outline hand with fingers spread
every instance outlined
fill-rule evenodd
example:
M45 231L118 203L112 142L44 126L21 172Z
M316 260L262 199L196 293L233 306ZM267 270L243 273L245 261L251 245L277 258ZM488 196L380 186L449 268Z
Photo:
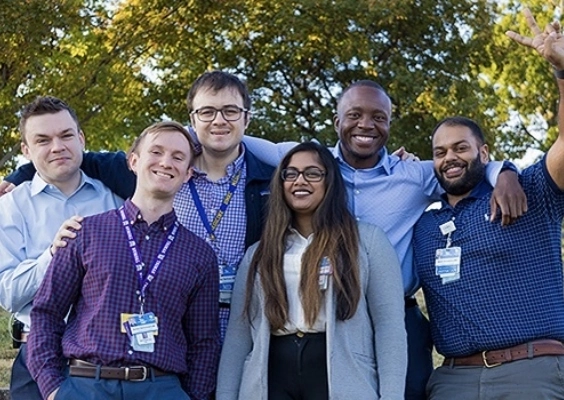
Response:
M551 63L556 70L564 70L564 36L561 32L561 25L556 21L547 25L543 32L539 27L534 17L528 8L524 8L523 13L526 19L528 25L534 36L532 37L523 36L513 31L507 31L506 35L514 41L520 44L534 49L544 58Z
M56 234L53 242L50 248L51 255L54 255L59 248L66 247L68 239L74 239L76 236L76 231L80 230L82 226L81 223L84 217L75 215L63 222L63 223Z

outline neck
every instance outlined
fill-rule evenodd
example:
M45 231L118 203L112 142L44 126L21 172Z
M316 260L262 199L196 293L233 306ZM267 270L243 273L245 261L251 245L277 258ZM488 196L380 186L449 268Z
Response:
M149 225L155 222L162 216L172 211L173 207L173 198L167 199L161 199L145 195L143 195L137 191L136 191L131 199L132 203L137 207L138 207L143 218Z
M56 187L64 194L68 196L75 192L78 188L80 184L81 180L81 175L78 170L74 175L69 178L62 181L55 181L49 180L44 178L40 175L43 180L47 183L52 185Z
M313 233L312 219L310 215L306 216L296 216L294 220L294 227L302 236L306 238Z
M343 151L342 144L341 145L341 153L343 157L347 164L348 164L355 169L367 169L375 167L378 163L380 159L379 152L369 157L364 158L360 157L354 155L349 152Z
M205 149L203 149L202 154L195 160L195 164L198 169L206 173L209 179L215 181L227 175L227 166L233 162L240 154L240 149L239 147L228 153L219 153Z
M457 203L468 196L470 192L460 195L456 195L448 194L447 192L447 199L450 206L455 207Z

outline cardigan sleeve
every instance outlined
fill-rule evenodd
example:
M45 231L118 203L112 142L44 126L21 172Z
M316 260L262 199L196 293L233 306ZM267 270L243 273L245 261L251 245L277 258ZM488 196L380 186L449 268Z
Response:
M372 320L378 369L378 377L381 399L403 399L407 366L407 343L404 318L404 298L401 274L399 262L395 251L384 232L378 227L365 225L361 231L361 237L368 256L369 268L367 277L366 300Z

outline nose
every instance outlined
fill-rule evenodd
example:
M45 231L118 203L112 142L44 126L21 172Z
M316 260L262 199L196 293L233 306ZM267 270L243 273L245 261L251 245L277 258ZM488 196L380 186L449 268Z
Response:
M304 176L304 172L299 172L298 177L296 179L295 184L302 184L307 183L307 181Z
M221 110L218 110L213 120L212 119L212 123L217 124L223 124L227 123L227 120L225 119L223 114Z
M173 163L172 156L170 155L165 154L160 158L160 162L159 163L161 167L166 168L171 168Z
M61 138L57 137L54 137L52 140L52 144L51 151L55 152L59 152L64 151L65 147L64 142Z
M371 129L375 126L373 118L369 115L365 115L363 114L360 118L358 123L358 127L366 129Z

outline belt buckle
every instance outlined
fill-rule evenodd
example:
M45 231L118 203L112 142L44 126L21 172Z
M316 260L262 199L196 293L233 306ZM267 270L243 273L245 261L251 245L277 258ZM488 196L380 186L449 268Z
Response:
M488 351L484 351L480 354L482 355L482 360L486 368L491 368L499 366L503 363L499 362L491 364L488 363L486 354L487 352Z
M134 368L125 367L125 379L126 381L135 382L142 382L146 380L148 376L148 368L145 366L141 366L137 367L132 367ZM131 369L139 369L137 368L141 368L142 372L142 377L137 379L134 379L129 377L129 373Z

